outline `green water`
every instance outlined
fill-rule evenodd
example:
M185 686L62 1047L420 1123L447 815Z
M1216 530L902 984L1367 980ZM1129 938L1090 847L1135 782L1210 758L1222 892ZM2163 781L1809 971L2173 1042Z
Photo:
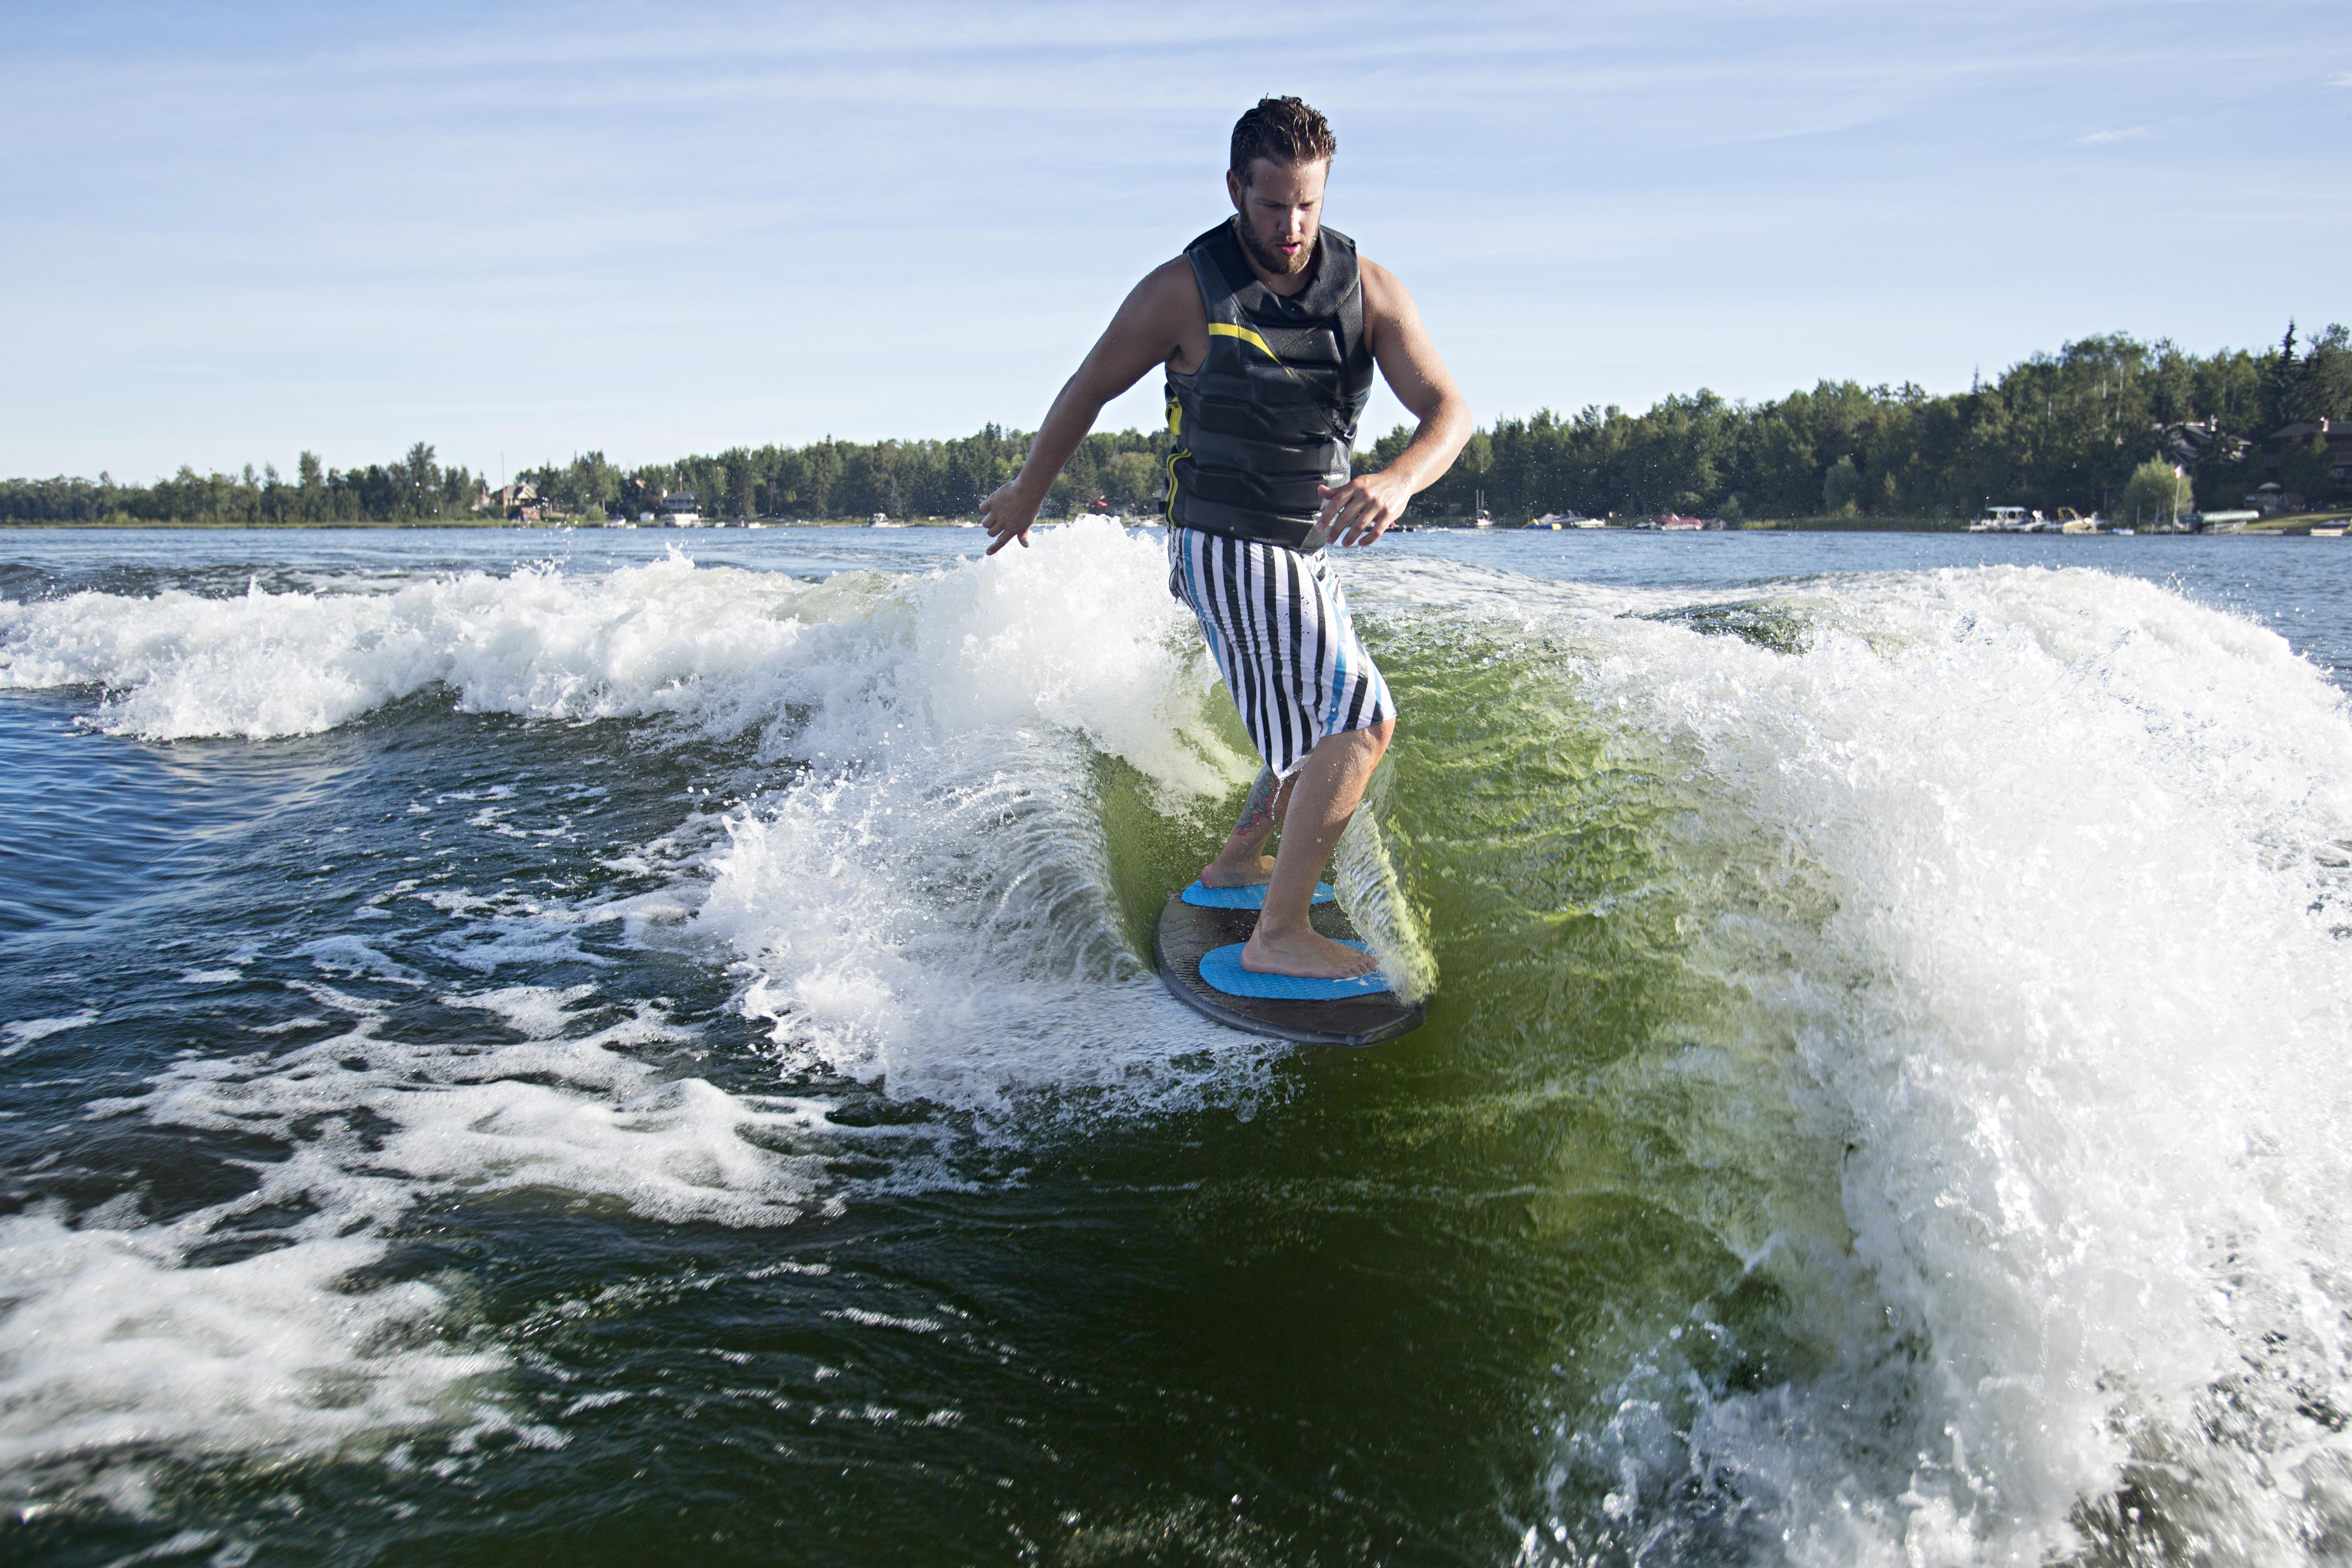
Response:
M1291 1477L1335 1436L1353 1454L1412 1448L1446 1458L1415 1468L1391 1505L1398 1519L1444 1517L1445 1531L1352 1542L1498 1552L1563 1500L1535 1486L1555 1434L1605 1426L1629 1365L1663 1362L1698 1388L1738 1391L1801 1373L1822 1353L1794 1327L1772 1268L1745 1264L1790 1219L1838 1237L1835 1151L1810 1146L1792 1128L1783 1044L1757 1037L1754 1007L1686 963L1693 925L1719 912L1735 874L1682 842L1676 826L1709 803L1673 765L1578 700L1566 646L1471 638L1453 630L1378 645L1408 721L1370 795L1371 814L1438 982L1424 1029L1372 1055L1304 1054L1285 1063L1254 1124L1200 1127L1208 1174L1185 1186L1186 1237L1201 1248L1202 1359L1168 1369L1184 1382L1211 1375L1264 1426L1322 1435L1266 1468ZM1231 816L1163 816L1139 774L1110 762L1097 775L1114 879L1131 940L1144 952L1160 901L1192 875ZM1381 1495L1328 1452L1329 1499L1291 1479L1281 1489L1304 1514L1284 1526L1232 1501L1169 1528L1166 1551L1196 1528L1277 1561L1330 1540L1323 1533ZM1605 1489L1614 1476L1553 1474L1570 1493Z

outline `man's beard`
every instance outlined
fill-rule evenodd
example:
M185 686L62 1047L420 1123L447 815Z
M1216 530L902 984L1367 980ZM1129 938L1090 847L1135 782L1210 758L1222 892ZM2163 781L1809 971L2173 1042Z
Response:
M1234 222L1238 237L1247 254L1264 270L1278 277L1291 276L1304 271L1311 263L1317 248L1316 236L1309 234L1295 256L1285 256L1280 250L1261 244L1245 222L1237 216Z

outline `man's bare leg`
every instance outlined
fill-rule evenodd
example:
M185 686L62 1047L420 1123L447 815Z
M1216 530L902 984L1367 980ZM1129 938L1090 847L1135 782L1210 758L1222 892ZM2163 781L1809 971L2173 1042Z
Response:
M1378 966L1372 956L1328 939L1313 930L1308 917L1315 888L1393 733L1392 721L1373 727L1328 736L1318 744L1293 778L1282 842L1272 871L1264 909L1242 954L1243 968L1255 972L1321 978L1344 978L1369 973Z
M1270 769L1262 766L1246 799L1239 821L1217 857L1201 870L1200 880L1206 887L1225 888L1261 885L1269 881L1276 862L1262 853L1265 841L1282 823L1293 780L1278 783Z

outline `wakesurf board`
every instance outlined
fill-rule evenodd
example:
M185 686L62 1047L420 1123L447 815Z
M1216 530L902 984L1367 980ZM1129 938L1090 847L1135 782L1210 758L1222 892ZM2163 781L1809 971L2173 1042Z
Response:
M1348 983L1254 974L1239 965L1240 946L1247 941L1263 900L1263 889L1213 889L1197 883L1171 898L1159 918L1153 954L1161 980L1177 999L1216 1022L1251 1033L1307 1044L1361 1047L1395 1038L1422 1026L1424 1005L1398 997L1378 973ZM1315 930L1328 937L1361 947L1360 938L1326 885L1319 885L1310 916Z

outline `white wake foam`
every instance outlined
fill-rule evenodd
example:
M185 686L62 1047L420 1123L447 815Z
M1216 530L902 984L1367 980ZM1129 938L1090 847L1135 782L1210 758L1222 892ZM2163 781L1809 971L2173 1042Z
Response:
M815 762L809 775L738 813L698 922L746 957L748 1010L772 1022L776 1041L836 1072L887 1083L890 1092L993 1112L1024 1090L1116 1097L1129 1110L1196 1103L1200 1093L1243 1094L1269 1053L1261 1044L1200 1022L1168 1000L1118 927L1088 758L1112 756L1139 771L1171 812L1227 791L1250 771L1203 720L1212 671L1188 615L1168 594L1160 546L1097 522L1052 531L1033 549L901 584L851 668L845 643L839 680L808 713L793 749Z
M831 1202L808 1144L825 1107L791 1099L733 1098L698 1078L666 1078L639 1053L686 1038L649 1009L575 1038L563 1034L586 994L523 986L450 1000L491 1014L527 1037L518 1042L403 1043L383 1037L383 1007L317 984L318 1022L339 1018L348 1026L308 1047L222 1058L184 1058L142 1095L94 1104L93 1117L139 1115L158 1126L272 1138L286 1156L256 1164L252 1190L166 1224L146 1223L131 1193L68 1225L46 1210L0 1222L0 1473L101 1453L278 1452L308 1455L381 1448L393 1436L426 1427L518 1430L527 1441L562 1440L511 1420L497 1386L509 1357L494 1343L467 1348L449 1290L424 1280L366 1284L397 1223L422 1203L502 1193L670 1221L768 1226ZM207 1262L208 1249L260 1249L232 1262ZM890 1136L830 1129L828 1138Z
M1809 879L1834 912L1801 920L1812 893L1720 910L1696 956L1757 999L1753 1026L1801 1064L1819 1133L1848 1150L1842 1180L1852 1250L1876 1298L1843 1329L1833 1371L1759 1394L1701 1403L1684 1434L1626 1415L1607 1519L1562 1520L1563 1536L1613 1539L1627 1552L1659 1527L1679 1484L1742 1500L1763 1557L1819 1563L2035 1562L2077 1550L2084 1523L2252 1564L2318 1555L2352 1523L2352 1334L2347 1334L2347 1114L2352 1111L2352 979L2342 938L2352 926L2352 731L2343 698L2273 633L2139 582L2091 573L1996 569L1853 580L1782 595L1815 625L1797 655L1645 621L1562 615L1594 653L1580 675L1603 701L1689 762L1717 807L1691 824L1693 837L1749 867ZM2101 1501L2129 1482L2140 1514L2096 1523Z
M680 714L728 731L757 721L782 693L763 679L870 588L857 574L814 587L783 574L700 569L674 549L667 560L594 576L525 567L504 578L472 573L374 592L327 589L211 599L174 589L147 598L85 592L55 601L0 602L0 686L21 689L96 684L109 693L100 722L109 731L160 739L223 735L255 738L320 732L435 686L451 689L461 710L562 719ZM800 668L823 661L820 650L801 654Z

